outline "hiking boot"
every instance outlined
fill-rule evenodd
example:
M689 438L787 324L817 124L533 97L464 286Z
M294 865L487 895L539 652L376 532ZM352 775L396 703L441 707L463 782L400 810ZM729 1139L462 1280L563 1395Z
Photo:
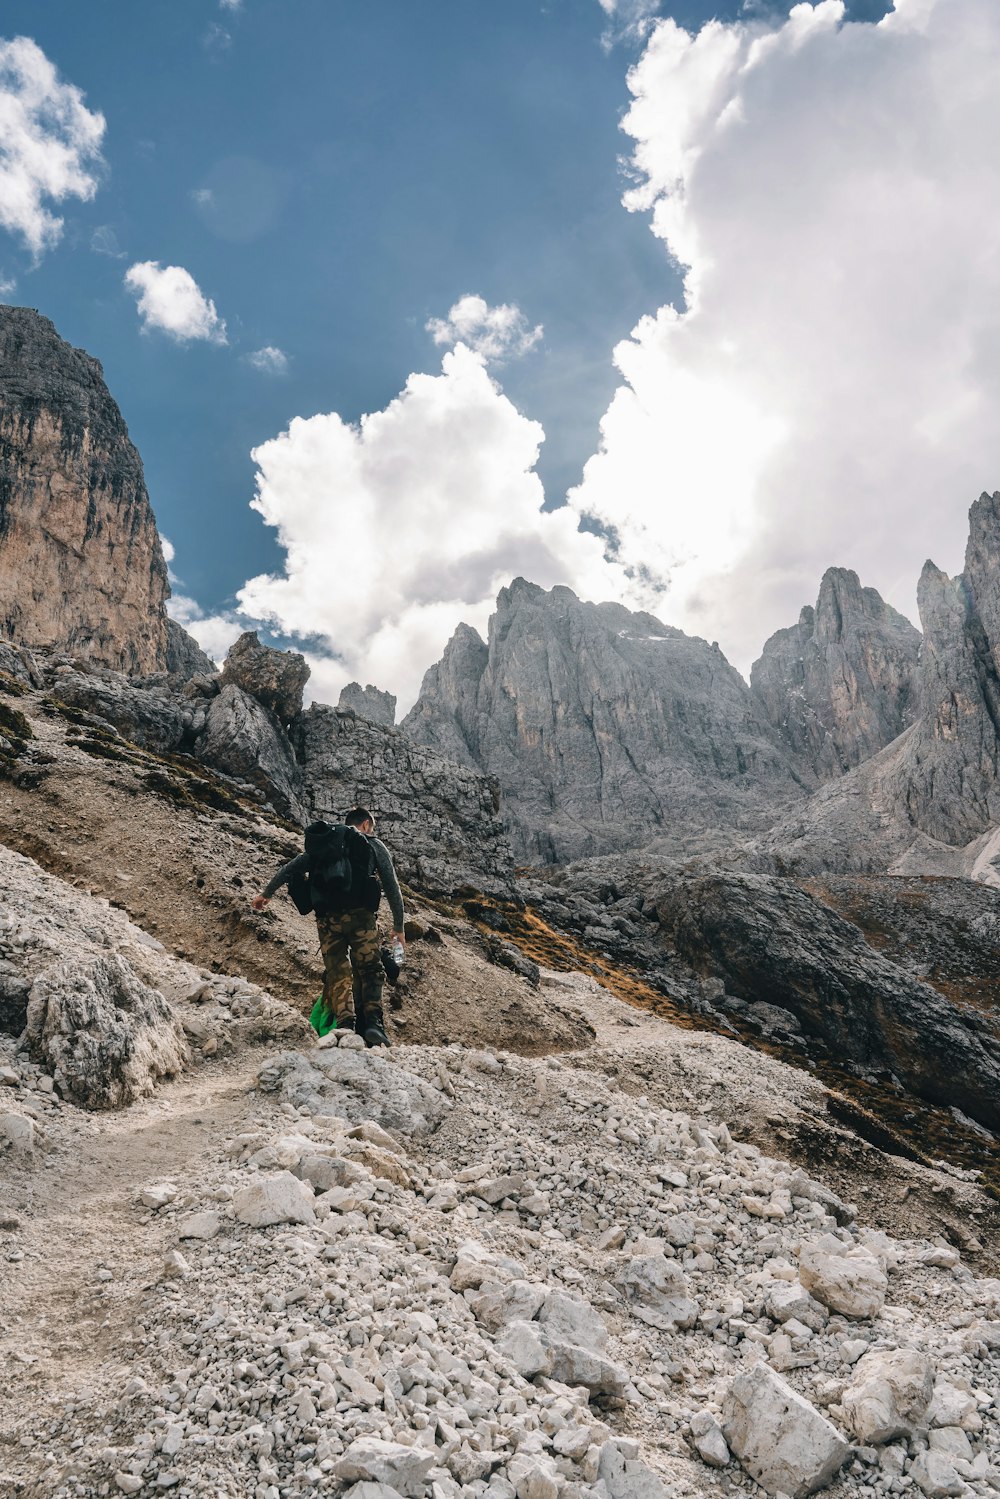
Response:
M381 1010L374 1010L366 1017L364 1033L365 1044L369 1048L384 1046L388 1047L390 1043L387 1035Z

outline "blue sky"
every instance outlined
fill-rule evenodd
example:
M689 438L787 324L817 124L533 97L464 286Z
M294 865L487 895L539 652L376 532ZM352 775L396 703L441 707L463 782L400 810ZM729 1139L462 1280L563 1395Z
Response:
M250 448L281 430L291 417L335 409L350 419L385 406L412 370L436 369L441 359L423 325L471 290L492 303L515 302L546 329L545 344L505 377L505 388L547 431L540 468L553 500L578 480L615 382L609 351L641 315L679 287L644 219L621 212L618 117L628 101L623 76L633 48L602 49L606 19L595 0L506 0L500 7L475 0L249 0L236 12L203 0L16 3L4 5L5 33L29 35L107 121L104 183L91 203L65 205L65 238L31 273L22 254L0 252L0 266L19 270L17 297L51 315L63 336L99 356L142 455L160 526L175 544L185 584L208 609L222 603L249 575L279 562L273 536L247 508L254 489ZM123 266L150 259L187 268L227 322L229 346L187 345L140 331L135 305L122 286ZM288 354L289 373L280 379L251 370L241 356L268 345ZM91 235L108 225L123 260L91 251ZM709 8L691 4L676 13L696 22ZM193 194L207 187L215 202L201 207Z
M180 591L196 600L213 643L238 629L233 599L257 573L274 573L283 586L242 595L241 611L345 667L316 672L326 687L357 671L409 693L460 617L485 625L485 600L506 568L657 608L663 617L715 639L745 668L772 627L792 621L828 563L853 565L909 612L921 552L954 566L965 508L981 487L996 487L994 439L920 391L919 432L933 434L933 463L892 409L877 409L885 455L864 423L905 370L970 344L959 301L981 285L943 234L939 262L915 207L931 194L931 223L948 224L966 209L955 114L944 86L937 117L927 79L987 67L996 20L988 0L901 0L883 27L884 2L789 7L620 0L382 0L173 0L168 6L124 0L7 0L2 35L28 37L106 123L94 195L51 203L63 230L34 258L21 230L0 224L0 280L16 283L7 299L43 310L66 338L99 357L141 453L161 530L174 543ZM530 348L487 361L493 387L468 364L440 374L446 349L426 329L467 293L520 310L523 329L544 328ZM146 263L183 268L216 312L207 336L178 338L141 321L136 303ZM934 306L908 301L896 328L880 315L898 282L900 216L919 245L912 274L936 285ZM616 556L525 516L560 505L589 465L571 522L621 539ZM347 611L324 613L323 594L351 552L363 551L370 588ZM898 549L899 510L873 502L912 484L928 487L910 549ZM425 560L397 587L401 561L424 545L405 508L412 491L447 565ZM362 439L329 422L298 427L290 445L272 442L297 418L389 413ZM993 387L992 353L961 403L965 413ZM775 46L749 69L735 64L763 36ZM972 88L960 124L972 136L978 127ZM500 545L491 536L507 516L522 518ZM685 316L684 267L700 304ZM249 506L260 481L269 524ZM382 618L372 598L396 591ZM910 325L931 330L911 347Z

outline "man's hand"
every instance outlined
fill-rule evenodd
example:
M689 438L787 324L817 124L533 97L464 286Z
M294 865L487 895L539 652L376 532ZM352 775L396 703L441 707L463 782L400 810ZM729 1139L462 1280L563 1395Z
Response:
M398 942L401 946L405 948L406 944L405 934L401 931L393 932L393 941L394 943Z
M270 898L262 894L259 894L252 899L252 909L257 912L261 912L267 907Z

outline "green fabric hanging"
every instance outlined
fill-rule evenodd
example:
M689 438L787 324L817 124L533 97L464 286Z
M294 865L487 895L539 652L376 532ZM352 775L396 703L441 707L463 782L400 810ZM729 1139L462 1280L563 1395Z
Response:
M322 1037L336 1028L337 1024L336 1017L328 1013L324 1006L323 996L321 996L316 1002L310 1014L309 1021L314 1030Z

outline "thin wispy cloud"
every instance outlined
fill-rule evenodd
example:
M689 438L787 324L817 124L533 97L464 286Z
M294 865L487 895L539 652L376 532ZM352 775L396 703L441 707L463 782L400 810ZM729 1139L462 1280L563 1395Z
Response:
M541 340L544 331L541 323L532 327L517 304L502 304L491 307L480 295L466 294L453 305L445 318L432 318L424 325L436 344L443 346L463 344L487 362L499 362L525 354Z
M0 225L21 242L36 261L61 238L64 222L49 207L72 197L86 201L96 194L103 165L101 147L105 132L104 116L87 108L81 90L60 78L58 71L35 42L24 36L0 41Z
M91 236L91 249L96 253L112 258L120 259L125 258L125 252L121 246L114 228L109 225L101 225L94 230Z
M626 40L642 40L647 36L661 7L661 0L597 0L609 23L602 36L602 45L607 52L617 43Z
M143 331L160 330L178 342L205 341L221 344L227 343L225 322L219 317L214 302L203 294L194 279L186 269L176 266L161 266L159 262L148 261L131 265L125 276L125 284L136 297Z
M278 376L287 374L289 369L289 360L287 354L276 346L265 346L246 355L247 362L256 370L265 374Z

